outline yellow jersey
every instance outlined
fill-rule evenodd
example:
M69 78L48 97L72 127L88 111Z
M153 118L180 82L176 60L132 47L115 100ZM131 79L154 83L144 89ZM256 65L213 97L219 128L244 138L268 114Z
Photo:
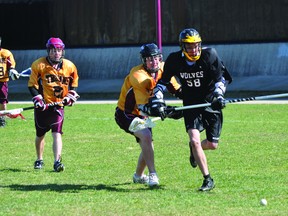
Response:
M153 76L145 70L143 64L133 67L130 72L126 77L122 86L121 91L117 105L119 109L120 109L126 113L131 113L137 115L141 115L137 105L148 103L149 98L153 95L153 90L156 86L158 81L161 79L163 71L164 62L160 63L160 68ZM177 89L181 87L173 76L171 80L172 85Z
M28 87L33 87L37 89L43 96L45 103L60 102L65 97L68 92L70 86L75 88L78 87L78 72L76 66L70 61L66 59L63 59L60 69L57 70L48 62L46 57L42 57L33 62L31 66L31 74L28 83Z
M9 81L9 72L10 68L14 68L16 67L16 63L13 55L10 51L6 49L0 48L0 82L5 82Z

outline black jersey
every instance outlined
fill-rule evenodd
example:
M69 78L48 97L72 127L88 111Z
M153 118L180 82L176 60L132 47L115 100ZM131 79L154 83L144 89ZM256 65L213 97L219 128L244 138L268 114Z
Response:
M215 88L215 82L221 82L223 78L223 66L219 57L215 49L213 48L202 48L201 56L194 64L190 65L187 63L185 57L182 53L182 51L174 52L169 55L165 62L163 75L162 78L162 83L168 83L172 76L176 76L178 79L182 87L183 99L183 104L187 105L205 103L208 96L212 94Z

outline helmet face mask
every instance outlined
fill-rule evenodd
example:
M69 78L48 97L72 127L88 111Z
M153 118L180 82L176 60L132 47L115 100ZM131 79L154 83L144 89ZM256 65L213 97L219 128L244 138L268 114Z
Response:
M185 29L180 33L179 38L179 44L182 51L182 52L188 61L196 61L200 58L201 54L201 46L202 40L199 33L194 29L190 28L191 29Z
M54 38L52 37L47 41L46 46L49 60L53 63L58 64L56 63L61 63L64 57L65 53L65 45L61 39L59 38Z
M143 64L145 69L150 73L157 73L160 68L159 63L161 63L163 58L162 54L157 45L153 43L149 44L145 44L142 46L141 47L140 54L141 60Z

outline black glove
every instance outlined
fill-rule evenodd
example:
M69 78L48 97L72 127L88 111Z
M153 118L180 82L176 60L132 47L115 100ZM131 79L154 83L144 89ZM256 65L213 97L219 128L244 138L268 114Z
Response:
M214 110L220 110L224 108L225 108L226 105L225 100L223 96L224 95L219 94L215 93L217 94L214 94L211 104L211 108Z
M177 112L174 108L178 107L176 106L167 106L166 110L165 108L166 116L169 118L175 119L175 120L179 119L183 117L183 110L178 110Z
M174 96L180 99L183 99L182 87L181 87L177 90L176 91L174 95L176 95Z
M144 105L143 110L143 112L147 113L150 116L162 117L161 118L163 121L166 117L165 108L166 108L166 104L164 100L156 97L152 97L150 98L148 103Z

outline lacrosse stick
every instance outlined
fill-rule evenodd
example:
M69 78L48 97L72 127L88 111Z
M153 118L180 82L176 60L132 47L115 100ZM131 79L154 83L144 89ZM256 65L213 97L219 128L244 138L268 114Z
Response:
M243 102L248 101L261 100L265 100L279 98L288 97L288 93L284 93L282 94L278 94L262 96L249 97L245 98L239 98L227 100L225 100L225 104L232 103ZM155 124L154 122L161 119L160 117L156 117L151 119L149 118L145 120L141 119L137 120L136 119L133 126L132 123L133 123L134 119L131 124L129 128L130 131L134 132L141 130L145 128L150 127L151 128L155 126ZM198 108L207 107L211 106L211 103L205 103L201 104L198 104L185 106L179 107L174 107L170 109L171 108L165 110L167 111L178 111L182 110ZM130 130L130 128L131 126L132 130Z
M20 108L8 110L1 110L0 112L0 116L8 116L10 118L17 118L19 115L23 120L24 118L21 113L26 110L29 110L34 109L34 106L32 106L30 107ZM63 104L63 101L59 101L61 102L57 102L46 104L49 107L57 106L58 105Z
M262 96L249 97L245 98L239 98L227 100L225 100L225 104L231 103L244 102L248 101L261 100L272 99L279 98L288 97L288 93L284 93L282 94L278 94ZM191 105L180 107L176 107L168 110L176 111L189 109L205 107L211 106L211 103L204 103L202 104Z
M31 67L28 68L22 71L18 74L17 75L18 79L20 77L30 77L31 73ZM9 61L8 59L7 61Z
M31 67L28 68L19 73L20 77L30 77L31 73Z
M30 77L31 73L31 67L28 68L19 73L19 77L17 78L22 77ZM7 58L7 63L8 61L11 65L13 63L8 59Z

